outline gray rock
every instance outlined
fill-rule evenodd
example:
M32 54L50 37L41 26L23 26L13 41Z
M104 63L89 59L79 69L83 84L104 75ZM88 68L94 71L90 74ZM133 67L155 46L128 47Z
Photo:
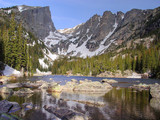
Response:
M23 103L22 105L25 110L29 110L34 108L32 107L34 107L32 103Z
M21 110L21 109L20 105L16 102L10 102L12 105L12 107L9 111L9 113L11 113Z
M152 85L150 89L150 93L153 98L155 98L160 99L160 85L156 83L157 84Z
M0 100L0 107L1 105L0 109L0 113L8 113L11 108L13 107L12 103L10 103L10 102L6 100L2 100L1 102Z
M47 107L45 104L44 109L50 113L54 114L54 115L63 120L87 120L87 116L86 118L83 114L74 112L74 111L67 109L61 109L63 108L55 109L57 108L50 106L51 107Z
M26 10L22 12L21 12L20 16L23 21L23 25L25 29L33 33L37 38L42 39L43 39L48 36L50 31L55 31L55 28L51 18L51 14L48 6L46 7L34 7Z
M21 108L18 103L14 102L10 102L6 100L2 100L1 102L0 100L0 107L1 105L0 109L0 113L10 113L15 112L21 109Z

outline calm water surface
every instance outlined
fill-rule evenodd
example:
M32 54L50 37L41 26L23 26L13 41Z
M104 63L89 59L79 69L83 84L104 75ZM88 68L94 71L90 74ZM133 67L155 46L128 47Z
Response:
M71 109L84 114L87 116L90 116L91 120L160 120L160 101L158 104L157 100L150 97L149 91L145 91L137 92L133 89L127 88L129 86L134 84L145 83L147 84L160 83L160 80L156 80L134 79L130 79L114 78L120 83L114 84L112 85L115 86L112 90L105 94L90 94L64 93L48 93L44 90L41 92L37 92L31 95L25 96L11 96L2 94L0 95L0 99L6 99L10 101L14 101L19 103L21 105L24 103L32 103L37 107L35 107L31 110L23 110L23 109L12 114L16 115L25 120L57 120L57 118L52 114L46 111L43 107L45 105L52 106L60 108L66 108ZM80 77L74 76L70 77L64 76L43 76L39 77L35 77L27 78L27 80L34 81L38 80L53 81L57 81L57 82L61 81L61 84L65 84L65 81L69 81L73 78L79 80L90 79L88 80L99 81L103 79L104 78L88 77ZM88 105L76 101L91 101L104 103L104 106L98 107L100 106L92 105ZM120 87L120 89L116 89L116 85ZM52 77L53 80L51 80ZM66 100L64 101L61 100Z

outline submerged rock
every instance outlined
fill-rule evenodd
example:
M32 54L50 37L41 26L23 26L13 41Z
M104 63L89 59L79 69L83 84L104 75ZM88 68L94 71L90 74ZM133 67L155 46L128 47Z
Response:
M160 99L160 85L156 83L157 84L151 85L150 93L153 98L155 98Z
M144 84L140 83L141 84L131 86L129 87L135 89L139 91L145 90L149 90L151 85Z
M0 115L0 120L23 120L14 115L4 113Z
M50 113L54 114L55 116L63 120L88 120L88 117L87 117L80 113L75 112L66 108L67 109L61 108L57 109L57 108L51 106L49 107L45 105L44 108L44 109Z

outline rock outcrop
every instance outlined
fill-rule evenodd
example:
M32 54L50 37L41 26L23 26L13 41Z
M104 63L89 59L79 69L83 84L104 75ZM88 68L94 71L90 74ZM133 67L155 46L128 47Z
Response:
M20 16L23 21L23 25L26 30L32 32L37 38L42 39L43 39L48 36L51 31L54 32L55 30L55 28L51 18L51 14L48 6L46 7L32 7L29 9L28 9L21 11ZM26 6L21 6L22 8Z
M66 84L62 86L58 85L53 86L48 89L48 91L55 92L73 92L88 93L106 93L113 88L112 87L110 84L106 83L103 84L97 81L93 82L89 80L81 80L78 82L77 80L73 80L66 83Z

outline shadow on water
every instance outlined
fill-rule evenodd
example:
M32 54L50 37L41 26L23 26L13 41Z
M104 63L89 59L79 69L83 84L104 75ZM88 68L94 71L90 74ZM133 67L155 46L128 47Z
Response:
M121 88L117 90L118 89L114 88L112 90L105 94L95 94L73 93L47 93L44 89L40 92L36 92L33 94L22 96L14 96L16 95L9 96L5 94L1 94L0 96L0 100L4 99L8 99L9 101L13 101L17 102L22 106L23 103L31 103L35 106L30 110L26 110L22 109L12 114L16 115L25 120L57 120L56 116L55 115L48 112L44 109L44 105L51 106L55 108L64 108L73 110L77 112L83 113L84 115L89 116L91 120L120 120L118 119L125 120L144 120L149 119L156 120L160 119L160 104L159 100L151 99L151 101L149 95L150 97L149 91L144 91L138 92L133 89L125 88ZM80 80L83 80L87 77L79 77L81 78L75 77L69 77L59 76L59 80L57 76L44 76L42 77L34 77L29 79L32 81L39 80L43 78L43 79L47 81L51 81L50 78L53 78L54 81L63 81L67 80L68 81L72 79L72 78ZM102 80L104 78L94 78L90 77L92 78L86 78L89 79L98 80ZM130 80L120 80L118 81L125 82ZM100 106L96 104L95 103L101 104L100 105ZM123 84L128 84L126 83L120 83Z

